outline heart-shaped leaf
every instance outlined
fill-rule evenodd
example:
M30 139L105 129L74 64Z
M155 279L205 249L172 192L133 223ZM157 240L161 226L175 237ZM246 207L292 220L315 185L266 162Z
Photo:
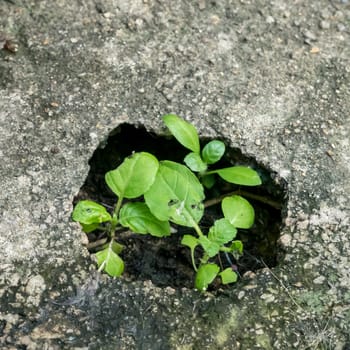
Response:
M227 284L236 282L238 277L236 273L231 269L233 268L226 268L226 269L219 273L220 277L221 277L222 281L223 284Z
M234 195L229 197L224 198L222 202L222 210L225 218L234 226L238 228L248 229L253 225L254 221L254 209L251 205L246 199L238 195Z
M151 186L155 178L159 164L157 159L152 154L145 152L139 152L131 155L130 157L126 158L120 166L114 170L107 172L105 176L106 183L113 192L120 198L135 198L144 194Z
M124 205L121 209L119 215L119 221L122 226L130 228L133 232L143 234L149 233L154 236L161 237L170 235L170 225L168 221L161 221L154 216L150 211L146 204L138 202L132 203L131 202Z
M213 164L217 162L221 159L225 152L225 145L223 142L216 140L212 140L214 141L211 141L205 145L202 151L202 156L205 163L209 164Z
M163 117L163 120L166 125L178 142L193 152L200 154L200 146L198 134L196 129L193 125L189 123L177 116L173 114L168 114Z
M219 272L220 270L219 266L215 264L209 264L211 263L207 264L204 264L200 266L196 274L195 283L195 288L200 291L205 291L208 287L209 284L212 283L215 278Z
M112 219L111 216L103 206L95 202L88 200L83 200L78 202L73 211L72 216L73 220L85 225L98 224L104 222L110 221Z
M169 161L161 161L156 177L151 187L144 195L146 203L150 210L159 220L164 221L170 220L175 223L183 226L192 227L201 220L204 210L203 202L204 198L204 192L203 187L195 175L185 166L181 164Z

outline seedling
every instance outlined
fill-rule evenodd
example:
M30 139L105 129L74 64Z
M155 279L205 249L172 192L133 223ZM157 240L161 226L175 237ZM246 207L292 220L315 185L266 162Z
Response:
M137 234L150 234L157 237L163 237L171 235L171 224L187 227L189 231L182 238L181 244L190 248L192 264L196 273L195 288L203 292L219 276L223 285L237 281L237 273L233 267L223 268L220 258L220 254L237 260L243 251L242 241L235 240L238 228L248 229L254 224L254 209L246 199L235 193L217 198L221 205L223 217L219 219L204 233L200 223L205 211L205 188L212 188L219 177L225 181L236 185L253 186L260 185L261 181L258 173L249 167L236 166L220 169L209 169L221 159L225 152L225 144L218 140L210 141L201 149L197 131L194 126L175 115L170 114L163 117L164 122L176 140L191 152L184 158L185 165L168 160L158 161L152 154L145 152L134 153L125 159L119 167L106 173L105 180L108 186L117 197L116 203L110 213L103 205L87 200L79 201L73 211L73 220L81 223L83 230L87 233L97 230L105 230L108 240L95 255L100 271L105 271L111 276L118 277L124 272L124 263L121 257L123 247L117 240L116 233L122 226Z

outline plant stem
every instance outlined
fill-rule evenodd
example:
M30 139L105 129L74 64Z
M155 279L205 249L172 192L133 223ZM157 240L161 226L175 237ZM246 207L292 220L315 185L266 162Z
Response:
M122 203L123 199L123 197L119 197L117 203L113 212L113 216L114 216L118 217L120 208L121 208Z
M194 250L195 249L191 249L191 258L193 267L195 271L196 273L197 271L197 267L195 263Z
M209 256L205 251L201 260L201 265L204 264L206 264L207 263L209 259Z
M202 238L203 234L199 226L196 222L193 222L193 227L200 238L201 236Z
M229 247L223 246L221 248L220 246L220 251L227 253L225 252L231 252L231 249Z
M123 198L124 197L119 197L117 201L116 205L113 211L111 228L110 229L110 235L112 239L114 238L115 234L116 227L118 224L119 212L122 204Z
M210 199L204 202L204 207L207 207L215 205L219 203L225 198L229 196L236 195L241 195L268 205L276 209L281 209L281 204L265 196L263 196L255 194L242 190L235 190L237 191L230 192L222 195L216 198Z

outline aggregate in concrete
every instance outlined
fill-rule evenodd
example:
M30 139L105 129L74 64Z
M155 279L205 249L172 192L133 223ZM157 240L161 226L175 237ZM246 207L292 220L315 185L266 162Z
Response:
M0 233L1 270L0 279L0 344L3 349L290 349L348 349L350 345L350 232L349 228L350 100L350 4L347 0L293 1L232 0L216 1L115 0L55 1L4 0L0 4ZM202 136L223 138L269 168L288 183L288 203L285 209L285 224L281 233L280 246L285 255L276 268L261 270L224 293L201 295L194 290L156 287L150 282L113 279L97 275L95 266L83 244L85 239L78 225L71 221L72 201L89 171L88 161L96 147L108 137L109 132L124 122L143 126L154 132L162 133L160 116L170 112L176 113L195 124Z

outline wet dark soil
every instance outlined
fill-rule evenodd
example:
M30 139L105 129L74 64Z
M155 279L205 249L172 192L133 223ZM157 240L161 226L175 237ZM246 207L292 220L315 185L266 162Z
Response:
M252 158L245 156L237 149L228 148L225 156L219 163L215 164L215 169L235 165L247 165L256 170L262 178L263 185L256 187L247 187L232 185L219 180L214 187L206 193L206 201L233 191L239 191L242 196L247 198L255 209L255 224L250 230L239 230L237 238L243 241L244 252L238 261L228 261L225 255L219 257L217 263L225 268L230 266L238 272L240 276L249 271L255 272L262 268L276 266L283 254L277 244L283 222L284 210L287 199L287 186L284 180ZM174 233L169 237L160 239L149 235L138 235L126 230L117 232L116 239L125 246L121 256L125 263L125 271L123 277L129 279L150 280L158 286L186 287L193 288L194 273L191 262L189 249L179 244L184 233L192 233L190 228L185 228L173 225ZM133 152L144 151L152 153L160 160L166 159L181 162L188 151L173 138L169 136L159 136L149 132L144 128L127 124L123 124L112 132L106 141L97 148L89 162L90 170L86 180L79 193L74 199L74 203L82 199L89 199L101 203L111 210L116 202L116 197L108 188L103 177L107 171L114 169L128 156ZM208 206L200 224L203 232L207 232L214 221L222 216L220 204L216 204ZM105 238L99 232L88 233L89 243ZM200 141L204 144L209 141L204 139Z

